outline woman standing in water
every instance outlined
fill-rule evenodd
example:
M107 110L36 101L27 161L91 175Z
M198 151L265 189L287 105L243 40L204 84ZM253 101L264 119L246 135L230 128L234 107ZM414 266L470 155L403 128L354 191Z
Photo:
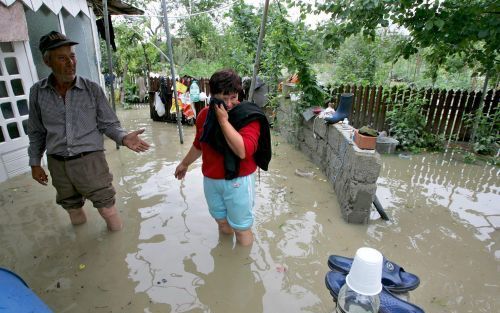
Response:
M253 213L255 181L254 173L259 165L263 170L267 170L271 155L270 131L267 119L262 110L253 103L246 101L239 103L238 95L242 88L240 76L233 69L225 69L213 74L209 82L211 97L209 106L201 110L196 121L196 134L192 147L177 167L175 171L175 177L180 180L185 177L188 167L202 155L202 171L204 178L204 192L208 205L210 213L217 223L221 233L229 235L235 234L238 243L245 246L251 245L253 241L253 234L251 228L254 220Z

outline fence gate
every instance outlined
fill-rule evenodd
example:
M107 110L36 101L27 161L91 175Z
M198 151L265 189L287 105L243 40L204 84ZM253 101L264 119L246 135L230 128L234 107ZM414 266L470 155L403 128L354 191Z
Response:
M0 182L4 181L11 177L29 170L27 150L28 144L27 129L29 89L32 85L34 80L31 73L29 64L28 55L24 42L20 41L14 42L0 42L0 149Z

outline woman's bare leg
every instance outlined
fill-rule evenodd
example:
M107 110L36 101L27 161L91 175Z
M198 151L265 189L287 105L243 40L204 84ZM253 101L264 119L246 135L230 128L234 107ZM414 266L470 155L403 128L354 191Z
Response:
M231 227L227 221L228 220L222 219L224 220L216 220L220 232L227 235L231 235L234 234L234 230Z
M252 245L253 241L253 234L250 228L249 230L235 230L235 231L237 242L243 246L248 246Z

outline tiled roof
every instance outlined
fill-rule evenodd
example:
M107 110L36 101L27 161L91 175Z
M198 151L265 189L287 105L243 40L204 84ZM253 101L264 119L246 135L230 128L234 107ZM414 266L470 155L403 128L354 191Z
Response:
M81 12L89 17L89 6L93 8L95 15L100 16L102 15L102 0L0 0L0 3L9 6L18 1L23 3L27 7L36 12L43 5L50 9L54 14L58 14L63 7L64 9L73 16L77 15ZM108 0L108 6L109 14L119 15L134 14L142 14L145 13L141 10L125 3L120 0Z

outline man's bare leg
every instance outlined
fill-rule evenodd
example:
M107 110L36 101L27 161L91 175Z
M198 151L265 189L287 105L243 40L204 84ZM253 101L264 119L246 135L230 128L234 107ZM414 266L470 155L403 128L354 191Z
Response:
M86 215L83 209L84 208L79 208L75 209L70 209L66 211L68 212L72 225L79 225L84 224L87 220Z
M243 246L248 246L252 245L253 241L253 234L250 228L247 230L242 230L244 231L236 230L235 231L237 242Z
M108 230L113 231L118 231L122 229L123 227L123 223L121 218L115 205L111 206L113 207L106 208L102 208L98 209L98 210L100 214L106 222Z

